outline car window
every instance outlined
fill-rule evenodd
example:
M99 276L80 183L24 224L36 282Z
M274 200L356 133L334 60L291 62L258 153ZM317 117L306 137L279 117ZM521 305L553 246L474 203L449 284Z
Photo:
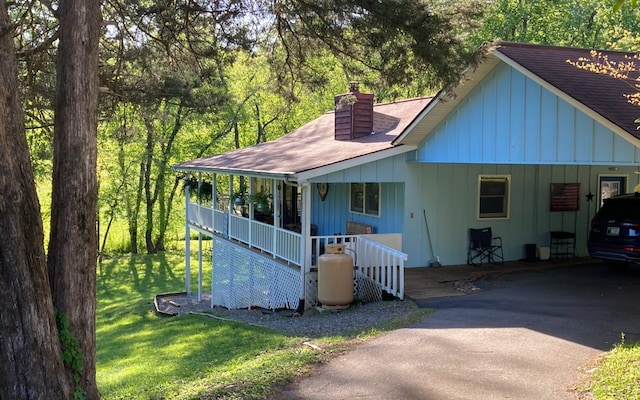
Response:
M610 200L606 200L604 205L599 212L599 217L621 219L633 219L640 220L640 199L612 199Z

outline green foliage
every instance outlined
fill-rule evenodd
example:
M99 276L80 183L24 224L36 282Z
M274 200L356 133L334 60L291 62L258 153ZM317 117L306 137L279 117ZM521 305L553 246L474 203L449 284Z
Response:
M620 11L623 6L627 1L628 0L616 0L613 7L613 10L617 12ZM637 0L629 0L631 7L636 7L637 5Z
M483 42L499 39L508 41L603 49L614 48L627 50L631 49L640 33L638 10L626 7L615 13L610 4L593 2L588 0L545 0L539 1L501 0L490 3L486 8L483 27L471 36L471 41L477 45Z
M55 314L62 354L62 360L66 368L71 372L75 386L73 394L75 400L84 400L86 396L83 390L79 385L82 376L83 364L83 357L78 340L74 335L68 320L64 314L56 310Z
M640 343L624 343L624 334L622 342L614 347L614 349L606 353L594 369L588 385L583 389L591 392L596 400L629 399L636 399L640 398Z

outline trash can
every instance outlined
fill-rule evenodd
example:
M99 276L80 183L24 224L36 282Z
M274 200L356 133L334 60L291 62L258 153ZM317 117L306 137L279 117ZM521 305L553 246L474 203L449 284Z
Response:
M534 244L525 244L525 253L526 255L525 260L528 261L535 261L536 259L536 250L537 246L534 242Z
M318 302L326 309L346 309L353 301L354 282L353 279L353 259L349 254L345 254L345 244L327 244L325 247L326 253L322 255L318 258Z
M539 247L538 250L539 255L539 259L545 261L550 259L550 247Z

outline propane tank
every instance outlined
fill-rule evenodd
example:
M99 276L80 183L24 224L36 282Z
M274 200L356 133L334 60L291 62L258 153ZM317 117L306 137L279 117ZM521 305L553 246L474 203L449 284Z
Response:
M353 276L353 260L351 256L345 253L345 244L328 244L325 246L326 252L318 258L318 300L324 309L346 309L353 300L354 285Z

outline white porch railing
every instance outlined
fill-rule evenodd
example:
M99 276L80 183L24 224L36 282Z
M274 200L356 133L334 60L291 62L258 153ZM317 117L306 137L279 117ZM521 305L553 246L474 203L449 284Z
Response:
M378 242L366 236L361 236L357 242L357 251L358 257L357 261L358 271L375 282L380 285L383 290L401 299L404 299L404 263L407 259L408 255Z
M353 256L356 267L356 272L369 280L379 289L400 299L404 299L404 265L408 255L375 240L375 235L343 235L321 236L312 237L312 265L317 266L317 255L323 254L326 245L332 243L345 243L345 253ZM364 288L358 288L359 291L364 291Z
M289 263L299 266L303 265L300 250L302 242L302 235L296 232L277 227L273 225L264 223L218 210L213 210L209 207L190 202L188 208L188 219L190 223L206 231L213 232L245 244L251 247L270 254Z
M351 255L357 268L356 274L367 279L378 289L386 292L400 299L404 299L404 264L407 258L406 254L393 248L376 241L374 235L344 235L314 236L310 238L311 252L311 259L305 263L301 255L302 235L296 232L221 211L189 202L187 216L189 223L199 229L218 234L245 244L251 248L256 249L294 265L303 267L306 263L310 268L317 267L318 257L323 254L326 244L333 243L346 243L346 253Z
M345 253L350 255L354 258L354 262L357 266L356 244L358 239L358 235L328 235L326 236L314 236L311 238L312 248L312 254L311 267L317 267L318 257L325 253L325 248L327 244L340 243L345 243Z

